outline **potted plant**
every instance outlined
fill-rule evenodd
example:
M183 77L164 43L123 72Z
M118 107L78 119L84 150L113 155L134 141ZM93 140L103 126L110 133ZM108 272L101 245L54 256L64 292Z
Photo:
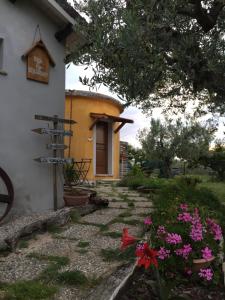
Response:
M64 197L65 205L68 206L83 206L88 204L90 195L87 191L83 190L80 188L74 187L73 184L77 182L79 178L74 166L75 164L73 161L72 163L68 163L64 165L64 178L65 182L64 193Z

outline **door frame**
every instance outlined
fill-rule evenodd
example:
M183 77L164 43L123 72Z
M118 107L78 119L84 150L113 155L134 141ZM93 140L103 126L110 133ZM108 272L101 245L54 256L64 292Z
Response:
M107 170L108 168L108 173L106 174L97 174L96 171L96 162L97 164L96 157L96 132L97 132L96 128L97 124L94 126L93 131L93 172L94 176L113 176L114 174L114 167L113 169L114 163L114 139L113 122L103 121L108 124L108 143L107 148L108 154L107 152L108 161L108 165Z

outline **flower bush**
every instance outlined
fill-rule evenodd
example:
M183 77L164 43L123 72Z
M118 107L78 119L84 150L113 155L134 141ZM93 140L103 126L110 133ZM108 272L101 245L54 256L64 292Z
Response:
M205 260L206 267L198 270L198 277L205 280L210 281L213 279L213 267L209 263L215 259L216 260L221 249L222 234L222 230L219 224L213 219L201 215L198 208L189 207L186 203L182 203L179 207L176 208L177 214L173 219L169 219L163 224L152 228L151 237L152 242L159 251L158 259L161 260L164 266L164 270L166 273L166 269L171 269L170 267L175 261L176 265L176 270L173 269L173 272L177 272L191 276L194 275L196 276L196 272L191 271L198 268L194 267L197 259Z
M170 273L191 277L191 276L198 277L199 280L203 280L208 282L212 280L214 275L213 267L218 269L216 265L221 248L222 234L222 230L220 226L215 220L208 217L202 217L198 208L191 208L186 203L182 203L177 209L177 214L175 219L165 220L164 224L156 225L150 216L144 220L144 226L149 226L150 230L148 234L147 241L141 241L136 238L129 235L127 229L124 229L122 240L122 249L134 243L137 243L136 252L137 259L137 264L146 268L148 268L152 265L159 268L162 274ZM200 262L206 264L196 269L196 259L200 259ZM150 248L153 244L155 249Z

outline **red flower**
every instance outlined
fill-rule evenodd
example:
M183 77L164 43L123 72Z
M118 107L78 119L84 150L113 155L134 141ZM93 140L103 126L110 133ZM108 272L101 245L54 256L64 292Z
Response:
M155 267L158 267L158 262L156 258L158 256L158 252L156 250L149 248L148 244L144 242L143 247L137 248L136 253L135 253L138 258L139 256L138 262L138 266L144 266L145 268L146 269L150 267L152 263Z
M134 244L137 240L138 239L128 234L128 229L126 228L123 229L123 234L121 240L122 241L121 250L123 250L128 246Z

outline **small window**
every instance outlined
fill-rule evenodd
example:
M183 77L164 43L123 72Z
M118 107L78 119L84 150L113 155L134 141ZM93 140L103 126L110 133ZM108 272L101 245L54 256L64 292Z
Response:
M0 70L4 69L3 68L3 47L4 39L2 38L0 38Z

